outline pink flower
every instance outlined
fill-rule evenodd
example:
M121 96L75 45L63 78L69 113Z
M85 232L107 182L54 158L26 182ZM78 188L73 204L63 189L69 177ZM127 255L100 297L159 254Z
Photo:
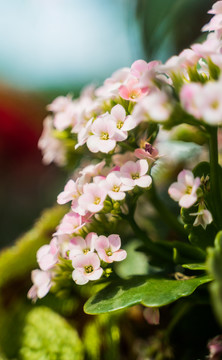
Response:
M56 233L53 234L55 235L72 234L76 232L82 228L86 223L87 222L86 218L85 218L78 214L71 211L64 216L60 224L57 229Z
M131 66L131 74L137 78L139 79L146 71L148 68L148 63L146 61L142 60L136 60Z
M180 98L182 105L186 111L192 115L197 118L200 118L201 116L201 110L198 105L196 101L196 97L201 93L202 95L202 85L198 83L191 83L183 86L181 91L180 94Z
M148 89L146 88L140 88L138 84L139 84L138 80L136 78L132 77L130 78L129 78L125 84L120 86L119 90L119 94L123 99L128 100L135 102L136 102L143 97L148 93Z
M137 126L137 122L135 120L131 115L127 116L126 117L126 112L123 106L119 105L116 105L112 108L111 113L116 124L116 130L115 139L118 141L122 141L126 139L128 134L127 135L127 131L131 130Z
M32 271L31 276L33 284L33 285L30 289L27 295L28 297L29 298L34 300L35 302L37 299L38 298L42 298L48 293L50 289L52 284L51 281L51 276L50 272L44 271L42 271L38 269Z
M139 148L134 151L135 156L140 159L145 159L150 163L151 163L157 159L159 154L158 150L149 143L144 141L143 148Z
M105 161L104 160L100 162L94 165L95 164L91 164L83 168L80 172L80 174L85 175L91 177L93 177L101 174L101 172L105 165Z
M210 81L205 85L203 87L202 94L198 94L196 98L196 102L201 110L203 120L209 124L212 125L221 125L222 123L222 79L218 80L220 81L214 82Z
M137 185L141 187L145 188L150 186L152 182L152 178L148 175L144 175L147 173L148 169L148 164L146 160L139 160L135 162L129 161L123 165L120 169L120 178L123 184L128 186L132 186L133 187Z
M79 285L83 285L87 283L89 281L97 280L102 276L103 270L100 266L100 261L98 255L90 252L85 255L81 255L77 256L72 260L72 264L75 269L72 274L73 280Z
M43 131L40 138L38 142L38 146L41 150L43 154L43 162L46 166L47 165L53 162L60 166L62 166L66 164L66 151L64 146L62 142L54 137L53 136L53 120L51 116L47 116L44 120L43 125Z
M150 94L143 99L137 104L136 105L133 111L132 116L136 119L138 124L143 121L150 120L152 120L158 122L163 122L167 120L170 116L172 112L172 106L166 94L162 92L158 91L157 91Z
M196 218L193 224L193 226L197 226L201 225L205 230L208 224L209 225L213 220L212 215L209 210L203 208L199 208L197 213L192 213L189 215L196 216Z
M95 241L98 237L99 236L95 233L91 232L86 236L85 240L81 237L80 236L72 238L70 241L70 248L69 259L73 260L72 259L79 255L85 254L85 255L89 252L94 252L94 245Z
M124 191L128 191L132 189L134 187L130 186L127 186L122 184L122 182L120 178L120 172L113 171L107 176L104 185L105 186L109 196L110 196L110 198L116 201L120 201L124 199L126 194L125 193Z
M170 196L173 200L178 201L180 206L186 208L188 208L192 206L197 200L197 196L196 192L201 182L199 177L195 178L194 177L193 173L189 170L184 170L179 173L179 174L177 178L178 181L174 183L169 187L168 192Z
M57 203L61 205L73 200L75 197L79 196L79 191L78 193L77 184L73 181L75 180L69 180L65 186L64 189L64 191L59 194L57 198Z
M222 1L217 1L217 2L213 4L212 9L207 12L210 14L217 14L222 13Z
M49 111L56 112L61 112L65 111L65 110L70 104L72 102L70 94L66 96L60 96L53 100L53 102L47 106L47 108Z
M64 204L70 201L72 201L71 207L72 211L79 214L80 215L85 216L86 212L82 210L79 206L78 201L79 196L81 196L83 192L83 187L86 183L86 179L87 180L85 175L84 175L78 178L77 179L75 183L73 180L69 180L64 189L64 191L59 194L57 198L57 202L60 204Z
M107 191L99 184L95 184L93 183L91 184L87 184L84 188L83 195L80 196L78 201L79 205L82 209L84 209L93 213L96 213L103 209L104 203L104 201L107 195Z
M113 234L109 236L108 237L108 238L104 236L103 235L98 237L95 242L95 248L101 260L105 261L107 263L111 263L115 261L121 261L125 259L127 255L126 251L121 249L120 250L121 242L120 238L118 234Z
M116 134L116 126L115 122L113 118L110 114L105 114L102 116L97 118L93 123L91 128L92 134L88 139L87 141L87 145L90 151L94 153L96 153L100 151L104 153L107 153L114 149L116 145L115 132Z
M37 252L37 261L41 270L45 271L48 270L54 266L58 261L59 250L57 238L54 237L51 241L49 245L43 245Z

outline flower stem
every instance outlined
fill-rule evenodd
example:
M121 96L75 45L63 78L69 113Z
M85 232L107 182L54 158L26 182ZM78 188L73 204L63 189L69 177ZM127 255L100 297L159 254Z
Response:
M153 205L160 215L165 223L171 228L185 237L187 237L187 233L182 224L178 221L176 217L173 213L169 211L169 209L162 201L157 194L155 186L153 181L152 187L149 191L150 199Z
M217 131L217 127L208 127L209 134L210 134L209 140L209 144L210 166L210 180L211 188L213 203L215 211L214 213L215 221L219 228L220 229L222 229L222 222L221 209L222 199L220 185L220 170L218 162L218 150Z

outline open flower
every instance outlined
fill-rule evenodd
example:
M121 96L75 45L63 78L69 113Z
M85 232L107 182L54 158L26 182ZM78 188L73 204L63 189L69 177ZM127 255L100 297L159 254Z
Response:
M131 186L133 187L137 185L141 187L145 188L150 186L152 182L152 178L148 175L146 175L146 174L148 170L148 164L146 160L142 159L135 162L131 161L126 162L120 169L120 176L121 180L124 185Z
M180 206L186 208L188 208L192 206L197 200L197 193L196 195L197 190L200 185L201 182L199 177L195 178L194 177L193 173L189 170L184 170L179 173L179 174L177 178L178 181L173 183L173 184L169 187L168 192L170 196L173 200L178 201Z
M125 191L128 191L132 189L134 187L130 186L127 186L122 184L122 182L120 178L120 172L118 171L113 171L107 176L104 184L106 188L111 199L116 200L114 201L119 201L124 199L126 194L125 195Z
M113 118L110 114L104 114L104 115L97 118L93 123L91 127L91 129L92 135L88 137L87 141L87 145L90 151L94 153L96 153L100 151L104 153L107 153L114 149L116 145L115 132L116 134L116 126L115 122Z
M94 252L94 245L95 241L98 237L98 235L96 233L92 232L88 234L84 240L81 236L80 238L80 236L72 238L70 241L70 248L69 259L71 259L71 260L75 257L79 255L85 254L85 255L89 252Z
M127 255L126 251L121 249L120 250L121 242L120 238L118 234L113 234L107 237L103 236L103 235L98 237L95 242L95 248L99 255L100 259L107 263L111 263L115 261L121 261L125 259Z
M102 276L103 270L100 266L100 261L98 255L90 252L85 255L80 255L73 258L72 263L73 266L75 270L73 271L72 276L75 283L79 285L83 285L87 283L89 281L97 280L98 279Z
M85 185L83 193L79 198L78 202L80 207L85 210L95 213L99 212L103 208L104 204L104 201L107 195L107 190L102 186L100 186L100 183L91 183L93 184L89 184Z
M118 104L112 108L111 113L116 124L116 130L115 139L118 141L122 141L126 139L128 135L127 132L127 131L131 130L137 126L137 123L131 115L127 116L126 117L126 112L123 106L122 106Z
M58 261L59 250L57 238L55 236L51 241L49 245L43 245L37 252L37 261L41 270L48 270L54 266Z

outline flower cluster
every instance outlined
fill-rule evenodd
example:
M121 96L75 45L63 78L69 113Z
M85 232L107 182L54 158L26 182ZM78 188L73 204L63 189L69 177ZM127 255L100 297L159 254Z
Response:
M121 245L121 240L118 234L113 234L107 237L103 235L99 236L95 233L92 232L87 235L85 239L80 236L70 237L63 237L59 236L52 239L49 245L45 245L40 248L37 253L37 261L41 270L37 269L32 271L32 277L33 285L29 291L28 296L33 299L42 298L47 294L53 284L53 277L56 272L56 268L59 264L61 258L71 261L73 268L72 277L76 284L83 285L90 281L100 279L103 273L103 269L101 266L101 262L109 264L115 261L121 261L125 259L127 255L125 250L120 249Z
M166 137L165 131L182 124L197 127L206 135L210 128L211 135L222 126L222 54L222 1L217 1L210 12L214 16L202 31L210 31L203 44L194 44L188 49L183 50L178 56L173 56L164 64L158 61L147 62L143 60L137 60L130 67L117 70L98 88L91 86L85 88L78 99L72 99L71 95L57 97L47 108L52 114L44 121L44 130L39 142L45 163L55 162L63 166L68 159L67 152L72 144L72 152L85 153L89 161L79 166L71 176L57 200L60 205L71 202L71 207L58 226L50 245L46 245L37 252L37 259L41 270L35 270L32 275L34 284L29 293L32 298L45 296L53 281L54 269L59 263L61 257L72 262L73 269L72 277L77 284L84 284L91 280L99 279L103 272L100 262L110 263L122 260L126 257L126 253L120 249L120 239L118 235L103 236L92 233L88 229L100 214L105 214L107 223L112 215L122 220L130 210L130 204L135 203L138 197L153 190L153 166L161 159L162 163L170 154L159 155L158 146ZM203 175L195 177L191 170L184 170L179 173L177 181L170 186L168 192L171 198L178 202L180 206L187 209L196 206L198 211L191 212L190 216L195 216L193 226L201 225L205 229L207 225L220 216L218 207L212 215L207 198L210 189L213 193L213 198L216 202L218 188L217 177L213 172L219 169L215 166L209 173L208 187ZM83 233L87 235L85 240L81 237Z

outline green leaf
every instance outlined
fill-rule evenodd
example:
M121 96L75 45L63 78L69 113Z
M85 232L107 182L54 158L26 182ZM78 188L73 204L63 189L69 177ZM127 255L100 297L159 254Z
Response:
M206 264L202 263L197 264L199 263L195 264L183 264L182 267L185 268L189 269L190 270L205 270L207 269Z
M214 278L215 282L211 284L210 288L211 296L216 317L220 324L222 325L222 231L219 231L215 239L215 247L213 248L209 248L208 251L207 265L210 273Z
M140 303L148 307L160 307L168 304L182 297L190 295L199 286L212 280L210 276L205 276L193 278L186 280L171 280L158 276L136 276L126 280L122 280L115 283L113 282L89 299L84 306L84 311L89 314L99 314L118 310L135 305Z
M44 307L36 307L28 313L22 336L22 342L20 352L20 360L38 360L42 359L47 360L59 359L64 360L82 360L83 358L82 344L76 330L69 325L63 318L48 308Z
M37 265L36 260L36 253L39 248L44 244L49 242L51 236L59 222L64 215L67 210L66 207L56 206L51 209L44 211L42 215L31 230L26 233L25 235L18 239L14 246L13 246L0 252L0 271L1 275L0 280L0 287L4 286L7 282L23 276L29 272Z

